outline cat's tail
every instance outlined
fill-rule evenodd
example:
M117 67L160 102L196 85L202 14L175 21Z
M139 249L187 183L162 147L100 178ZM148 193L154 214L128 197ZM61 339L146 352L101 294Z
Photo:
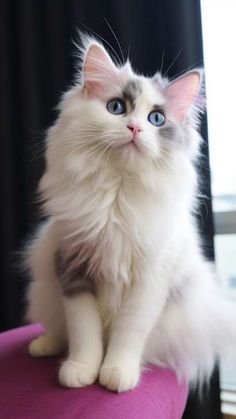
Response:
M218 302L218 304L215 308L214 319L214 323L212 326L212 331L214 335L214 345L216 349L218 357L223 358L231 357L232 355L236 356L236 302L224 299L223 299Z
M195 288L196 293L194 299L189 296L181 301L172 301L166 308L157 325L156 329L150 339L146 347L146 361L159 365L162 363L174 369L180 381L185 378L194 388L198 383L200 389L204 383L208 382L214 368L216 362L223 360L230 360L236 353L236 303L229 301L220 294L214 285L213 287L205 292L204 290Z

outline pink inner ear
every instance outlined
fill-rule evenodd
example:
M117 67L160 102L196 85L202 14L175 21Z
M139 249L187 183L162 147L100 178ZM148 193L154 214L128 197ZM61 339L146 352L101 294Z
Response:
M83 72L84 78L84 85L87 92L90 96L94 96L101 95L108 83L113 83L117 78L117 74L118 70L103 47L97 44L92 44L88 50L85 60Z
M174 117L179 123L183 123L187 112L191 106L195 104L200 87L200 74L197 72L191 72L177 79L167 87L166 91L167 103L170 115Z

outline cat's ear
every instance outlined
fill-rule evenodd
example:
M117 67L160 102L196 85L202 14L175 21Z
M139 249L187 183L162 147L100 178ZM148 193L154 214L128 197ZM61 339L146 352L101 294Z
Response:
M103 46L95 41L89 44L86 50L84 55L83 70L83 86L89 96L96 96L102 94L106 87L108 83L112 83L116 82L118 70Z
M191 71L182 76L177 78L167 86L165 90L165 94L167 99L167 106L171 115L175 118L178 123L183 123L188 112L192 107L201 111L201 109L203 98L201 95L202 85L202 76L203 76L201 71Z

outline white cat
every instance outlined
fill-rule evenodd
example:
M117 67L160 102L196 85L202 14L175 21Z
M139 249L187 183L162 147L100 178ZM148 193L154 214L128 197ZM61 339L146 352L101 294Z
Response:
M82 50L82 69L74 86L64 96L60 106L60 114L55 124L48 132L46 157L47 167L40 183L40 190L48 220L41 228L27 249L27 262L33 278L28 294L28 317L32 322L40 321L46 328L45 334L32 341L28 349L33 356L45 356L59 354L68 346L68 356L60 368L59 379L62 385L69 387L79 387L91 384L99 377L99 382L109 389L121 392L134 388L139 380L141 366L151 363L172 367L179 377L195 382L209 375L226 342L231 340L231 331L235 324L236 312L232 304L223 299L209 264L205 261L200 248L196 223L192 213L196 206L197 178L194 162L198 156L201 139L197 131L199 113L202 109L201 72L191 71L169 83L158 73L152 78L134 74L128 61L124 66L115 65L102 45L94 39L86 37Z

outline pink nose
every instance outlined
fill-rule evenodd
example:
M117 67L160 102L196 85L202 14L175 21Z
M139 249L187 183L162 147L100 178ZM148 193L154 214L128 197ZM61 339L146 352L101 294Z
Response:
M138 126L138 125L130 123L130 124L127 125L127 128L131 130L134 135L136 135L141 131L143 130Z

